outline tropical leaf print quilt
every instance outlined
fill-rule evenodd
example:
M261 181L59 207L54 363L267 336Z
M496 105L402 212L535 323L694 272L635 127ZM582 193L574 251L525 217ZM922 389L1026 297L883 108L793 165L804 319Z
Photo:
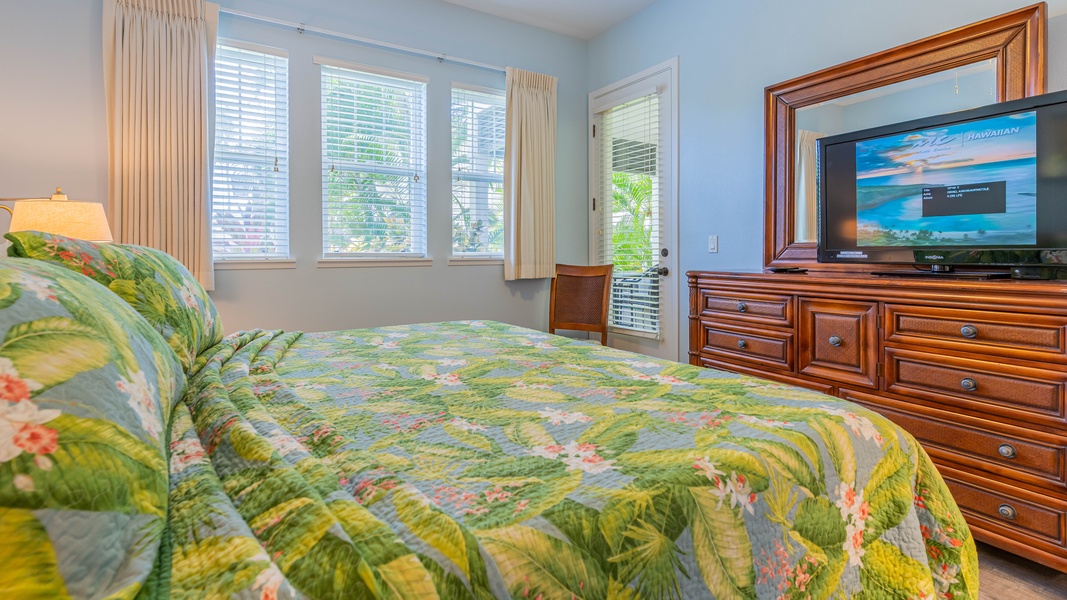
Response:
M311 334L252 331L231 335L195 363L185 402L177 406L170 437L170 518L159 568L170 570L154 590L169 597L460 598L600 599L663 598L977 598L977 563L973 541L957 507L927 456L911 437L871 411L825 395L756 379L660 360L494 322L454 322Z

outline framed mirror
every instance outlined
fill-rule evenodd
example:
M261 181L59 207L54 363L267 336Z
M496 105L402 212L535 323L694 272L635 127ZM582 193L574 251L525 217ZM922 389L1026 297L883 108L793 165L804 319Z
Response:
M817 261L817 186L815 180L815 140L821 137L1045 93L1046 82L1045 41L1046 4L1041 3L777 84L766 89L766 189L764 267L797 267L848 270L853 265L820 265Z

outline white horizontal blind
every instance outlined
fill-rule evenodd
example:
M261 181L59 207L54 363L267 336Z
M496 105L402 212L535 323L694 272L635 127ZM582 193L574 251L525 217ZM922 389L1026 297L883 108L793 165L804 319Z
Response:
M505 95L503 91L483 91L453 87L451 106L452 135L452 239L454 256L503 256L503 168L505 141Z
M659 113L660 97L654 93L606 109L595 116L598 159L596 175L599 179L600 225L597 259L599 264L614 263L610 318L610 326L658 335L660 327L660 298L658 273L661 223L660 188L660 153L662 145Z
M361 256L426 256L425 96L426 83L412 79L340 67L320 62L322 91L323 256L356 255Z
M214 159L212 177L212 251L215 260L289 257L288 80L288 59L285 52L219 43L216 52L216 82Z

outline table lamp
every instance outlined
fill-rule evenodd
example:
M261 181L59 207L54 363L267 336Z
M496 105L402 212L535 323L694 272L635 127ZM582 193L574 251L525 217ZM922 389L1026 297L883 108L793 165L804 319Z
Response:
M11 215L10 231L19 231L32 230L95 242L112 242L113 238L102 205L94 202L70 201L58 186L55 193L49 198L6 198L1 200L15 202L13 209L0 204L0 209L7 210Z

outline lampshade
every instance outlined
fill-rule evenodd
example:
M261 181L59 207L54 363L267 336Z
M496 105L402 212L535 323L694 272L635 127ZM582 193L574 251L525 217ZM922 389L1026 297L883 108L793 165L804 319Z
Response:
M69 201L57 187L57 192L49 199L30 199L14 202L9 231L35 230L95 242L109 242L113 241L102 204L92 202Z

